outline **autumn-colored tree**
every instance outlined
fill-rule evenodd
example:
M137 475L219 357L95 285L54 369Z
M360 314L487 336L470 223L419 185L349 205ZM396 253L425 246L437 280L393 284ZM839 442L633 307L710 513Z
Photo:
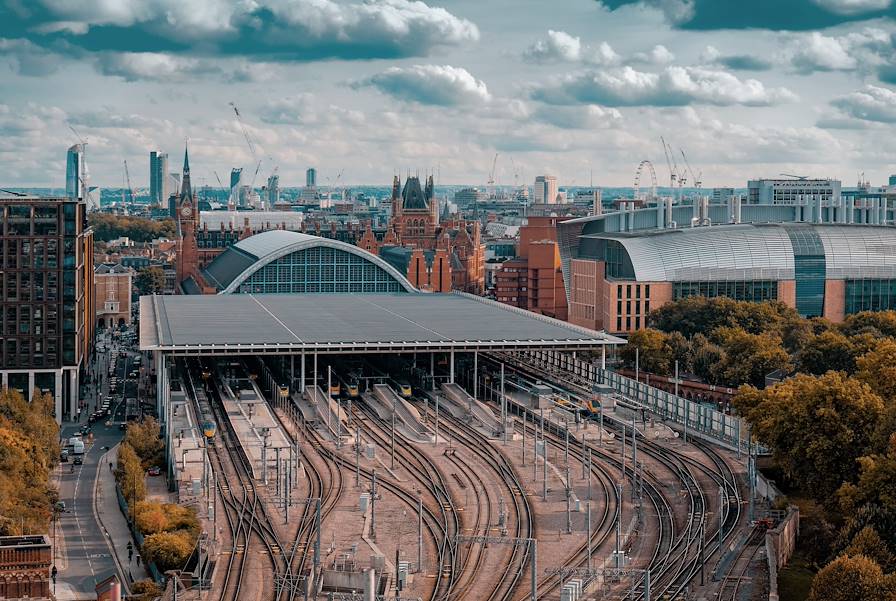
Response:
M769 332L780 334L784 324L800 317L795 310L778 301L771 301L759 303L734 300L726 297L707 298L703 297L689 297L665 304L650 314L649 319L651 326L666 332L676 331L689 338L697 334L707 334L720 327L738 327L754 334Z
M711 341L704 334L696 334L691 341L692 367L694 374L711 384L717 384L719 383L713 372L713 368L726 360L724 348Z
M628 343L620 352L620 357L628 367L634 368L637 349L639 367L643 371L663 375L669 375L672 350L668 343L668 336L659 330L648 328L633 332L629 337Z
M144 468L139 458L131 445L126 442L122 442L119 447L118 454L118 467L116 471L116 478L123 495L133 510L136 503L144 499L146 493Z
M797 370L804 373L819 375L831 370L851 373L855 370L856 350L850 338L835 330L828 330L817 335L813 335L804 341L795 358Z
M874 454L865 456L859 458L859 477L857 483L845 482L838 492L838 496L844 512L852 513L858 507L868 504L878 506L886 510L896 511L896 432L891 437L891 447L885 455Z
M97 241L109 241L121 237L127 237L137 242L147 242L159 237L174 238L175 234L175 225L173 219L155 220L140 217L115 215L107 213L95 212L89 214L89 225L93 228Z
M872 527L866 526L855 535L849 545L845 550L845 553L850 556L862 555L871 559L881 567L884 572L888 573L896 570L896 557L890 550L886 544Z
M834 494L843 482L852 481L856 471L856 460L867 453L877 419L883 408L882 400L865 384L838 372L829 372L821 376L799 375L785 380L763 391L750 386L741 388L733 400L735 406L753 425L755 435L771 449L775 460L789 479L822 503L830 506L835 500Z
M132 595L128 598L143 601L150 601L162 595L163 592L160 586L154 581L150 579L144 579L133 583L130 588Z
M49 480L50 474L59 457L58 427L52 414L55 400L50 396L37 394L29 403L17 391L5 389L0 394L0 535L17 535L32 532L46 531L52 514L52 504L58 496Z
M889 338L885 338L878 341L876 345L868 352L860 357L856 361L857 368L856 377L865 382L886 401L896 403L896 352L896 340Z
M148 562L154 562L160 571L183 568L193 549L195 540L188 532L182 531L175 532L163 532L150 535L146 537L142 546L142 552L144 559Z
M877 337L896 337L896 311L866 311L847 316L840 328L848 336L855 336L864 333L869 333Z
M164 442L160 437L160 424L152 417L145 417L141 422L130 422L124 441L130 445L142 462L144 469L162 463L163 456Z
M853 557L842 555L824 567L816 574L811 587L809 601L865 601L882 599L886 595L885 588L887 584L881 569L873 560L861 555Z
M137 528L144 534L152 534L169 531L183 530L198 533L200 526L195 509L174 504L163 504L150 501L142 501L137 504L135 512Z
M712 337L725 351L720 361L711 368L712 375L720 382L733 387L748 384L758 387L764 386L766 375L776 370L789 371L791 368L790 357L784 349L780 338L775 334L766 333L752 334L741 328L724 327L713 330Z

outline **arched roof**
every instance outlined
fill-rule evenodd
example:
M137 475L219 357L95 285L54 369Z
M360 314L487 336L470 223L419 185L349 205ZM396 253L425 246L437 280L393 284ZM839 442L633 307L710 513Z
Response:
M896 278L896 228L864 225L795 223L791 224L746 224L660 230L638 233L610 233L585 235L590 240L615 240L623 247L631 263L636 280L652 282L714 280L791 280L795 278L795 255L807 253L804 238L819 239L825 260L826 277L830 279Z
M271 230L245 238L227 249L212 261L205 269L205 275L219 290L219 294L233 293L247 278L273 261L294 252L316 247L333 248L358 256L382 269L392 277L408 292L417 291L405 276L379 257L354 245L341 241L285 230Z

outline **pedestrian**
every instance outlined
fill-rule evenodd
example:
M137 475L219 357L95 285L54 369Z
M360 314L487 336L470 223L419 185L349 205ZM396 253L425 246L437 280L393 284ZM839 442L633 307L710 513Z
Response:
M137 554L136 557L136 563L139 567L141 561L141 557L140 554Z
M112 462L109 462L109 466L110 472L113 471L113 466Z

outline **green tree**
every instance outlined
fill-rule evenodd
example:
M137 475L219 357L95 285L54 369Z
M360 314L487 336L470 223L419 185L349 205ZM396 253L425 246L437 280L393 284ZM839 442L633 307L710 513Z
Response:
M715 330L711 335L725 351L720 361L710 369L716 381L734 387L747 383L757 387L764 386L766 375L776 370L790 371L791 367L789 356L783 347L781 340L777 335L768 333L752 334L741 328L726 327Z
M127 237L136 242L147 242L157 238L174 238L176 231L176 227L173 219L155 220L140 217L116 215L96 212L89 215L89 224L93 229L96 240L106 242L121 237Z
M887 584L881 569L874 561L864 556L851 557L843 555L834 560L819 571L814 578L810 592L809 601L865 601L882 599L886 596L885 588Z
M778 301L754 302L738 301L725 297L708 298L702 297L689 297L665 304L650 314L649 321L651 326L666 332L676 331L689 338L697 334L707 334L720 327L739 327L750 333L757 334L765 332L781 333L785 324L800 318L798 313L793 309Z
M838 492L843 512L851 513L858 507L869 504L878 506L887 511L896 511L896 432L891 437L890 448L886 455L873 454L858 458L859 468L859 476L857 482L845 482Z
M853 556L862 555L871 559L881 567L883 571L888 573L896 570L896 558L876 531L870 526L866 526L855 535L845 551L846 555Z
M149 295L161 293L164 289L165 285L165 276L164 271L159 267L154 266L141 269L138 273L135 279L135 286L141 295Z
M670 363L672 356L672 349L668 343L668 336L661 331L649 328L634 331L629 337L628 342L620 352L620 357L628 367L635 368L636 348L639 366L642 371L662 375L670 375Z
M883 407L881 399L865 384L838 372L829 372L821 376L798 374L763 391L751 386L741 388L733 400L735 407L752 423L755 435L771 449L775 460L789 480L827 506L834 505L836 491L844 481L851 481L856 471L856 460L867 453L877 419Z
M150 535L145 538L142 548L143 556L147 562L154 562L161 572L169 570L183 568L193 549L195 541L188 532L182 531L175 532L162 532Z
M727 361L724 349L720 346L711 341L704 334L696 334L691 341L692 367L694 374L710 384L720 384L713 372L713 368L717 365Z

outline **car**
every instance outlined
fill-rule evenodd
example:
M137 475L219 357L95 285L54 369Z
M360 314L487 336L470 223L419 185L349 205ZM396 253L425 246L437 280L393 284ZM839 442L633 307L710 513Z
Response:
M127 429L127 423L123 422L124 423L119 424L119 430L124 431L128 430Z
M83 463L83 458L81 455L77 455L74 459L74 465L82 465Z
M158 466L153 466L149 468L148 473L149 476L159 476L161 473L161 468Z
M63 462L68 462L69 456L69 451L65 449L63 449L60 454L60 461Z
M54 506L55 511L60 512L65 512L66 510L66 503L63 501L57 501Z

